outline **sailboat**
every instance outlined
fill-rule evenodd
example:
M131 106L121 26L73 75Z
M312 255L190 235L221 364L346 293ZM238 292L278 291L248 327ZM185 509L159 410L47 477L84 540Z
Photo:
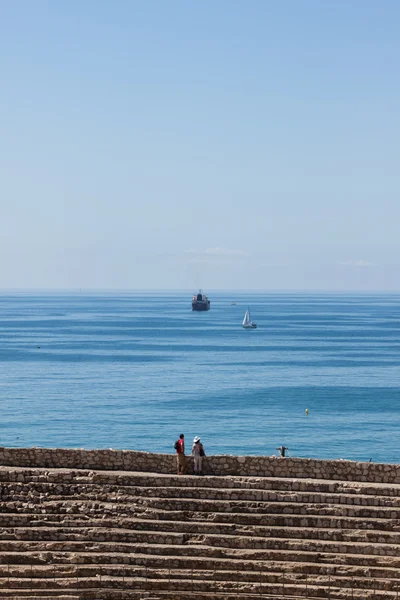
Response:
M250 311L251 310L247 309L242 323L242 327L246 329L253 329L257 328L257 325L251 321Z

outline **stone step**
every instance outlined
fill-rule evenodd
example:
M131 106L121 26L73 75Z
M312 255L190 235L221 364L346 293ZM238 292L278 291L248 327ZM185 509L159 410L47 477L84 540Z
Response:
M60 554L53 558L51 553L28 553L7 555L7 560L11 560L12 564L1 564L1 577L8 578L25 570L25 577L59 577L60 573L67 577L85 576L94 574L116 572L121 576L126 576L129 571L141 569L147 573L157 572L170 573L174 571L180 573L193 570L193 573L206 571L219 574L222 579L226 571L238 574L236 578L245 580L251 578L253 573L258 573L260 577L272 573L282 575L302 574L311 578L329 577L333 580L340 577L351 578L399 580L398 562L381 561L382 567L371 567L368 563L357 565L350 564L347 559L338 564L307 562L303 561L291 562L287 560L290 556L279 555L282 560L258 561L248 560L238 557L234 559L222 558L186 557L152 556L144 554L106 555L77 553L71 557ZM57 561L46 565L44 561L53 559ZM304 555L299 557L304 560Z
M9 497L14 501L27 501L32 499L51 500L74 498L78 497L82 500L97 500L110 501L113 497L119 501L132 501L132 497L148 497L173 499L180 498L193 498L193 487L182 487L104 486L96 484L87 484L81 485L46 483L14 483L12 484L3 484L0 493L1 500L6 501ZM217 500L263 502L294 502L312 504L318 504L371 506L400 507L400 497L370 495L361 493L355 494L312 491L312 492L253 489L238 489L202 487L196 492L200 498L208 500Z
M400 483L392 485L368 482L357 482L332 480L300 479L272 477L218 476L208 476L200 478L189 475L184 477L173 475L153 474L105 471L97 471L58 469L36 469L9 467L0 467L0 482L43 483L74 484L97 484L103 487L108 485L115 486L191 488L201 489L201 487L235 489L279 490L309 492L316 492L344 494L358 494L385 496L393 497L400 496Z
M49 590L46 594L46 590L41 590L36 592L36 593L32 590L23 590L19 589L1 590L0 588L0 598L8 598L11 600L50 600L54 598L58 600L81 600L81 595L66 595L63 591L55 590Z
M50 548L54 551L63 550L71 551L90 549L98 543L107 551L129 551L134 545L141 544L190 547L200 545L209 548L221 548L251 550L282 550L311 551L317 553L324 553L328 552L373 555L400 556L400 547L395 544L336 541L312 539L261 538L253 536L233 536L211 535L192 533L188 534L174 533L133 531L111 532L95 530L73 534L66 533L62 535L56 536L44 529L31 529L21 533L20 537L15 539L3 539L1 546L3 550L13 551L15 547L22 544L27 550L36 549L39 545L41 549Z
M208 580L181 579L172 581L168 579L134 578L125 578L106 576L102 577L82 579L78 581L56 580L46 589L57 590L65 594L70 585L71 591L79 594L79 598L85 598L85 589L90 590L96 589L99 596L103 598L103 588L116 590L134 589L157 594L161 591L171 591L171 584L174 590L173 594L185 593L190 595L195 588L197 593L208 594L218 592L224 592L238 595L247 594L286 596L294 596L310 598L321 597L321 592L325 593L325 585L305 580L294 583L283 580L271 583L260 581L254 581ZM372 598L381 599L396 598L397 589L383 589L377 585L381 582L375 582L376 589L356 588L354 582L348 581L343 583L340 587L330 586L328 595L332 598ZM20 580L15 582L19 590L29 590L31 594L36 584L43 585L43 580L28 581Z
M82 514L74 515L37 513L25 513L0 513L0 528L21 527L28 527L32 526L37 527L45 526L60 527L87 527L89 522L91 527L101 526L118 527L118 517L114 519L110 518L104 518L104 515L98 515L94 514L88 515ZM131 520L135 521L135 518L125 518L127 523Z
M332 515L281 514L229 513L218 513L195 511L168 511L156 508L144 508L135 514L142 520L149 519L156 519L164 521L184 520L190 522L208 522L231 523L251 526L255 525L266 526L271 525L313 528L373 529L393 531L400 530L399 519L380 519L364 517L347 517ZM131 517L122 516L123 519Z
M0 598L7 598L11 600L48 600L54 597L60 600L129 600L187 600L188 592L174 592L157 590L157 597L153 593L130 590L119 591L121 590L106 589L102 587L100 596L98 590L86 590L80 591L79 596L60 596L58 590L53 597L52 592L49 592L47 596L39 592L29 592L25 590L7 591L0 592ZM190 596L197 600L203 600L207 599L214 600L248 600L281 600L283 596L251 594L215 592L211 593L190 591ZM288 600L301 600L296 596L285 596ZM365 600L364 596L363 598L359 600Z
M371 585L371 579L365 571L360 569L358 574L337 570L332 573L312 572L311 568L301 565L297 571L272 569L257 571L230 570L190 569L185 568L175 569L149 569L143 566L97 565L91 567L77 565L65 567L59 565L53 566L32 568L20 566L13 566L7 570L0 566L0 589L10 586L23 588L28 586L35 587L71 587L84 588L87 582L108 577L116 578L120 581L126 578L156 579L168 580L172 586L179 585L180 579L190 579L194 581L221 581L258 583L305 584L316 585L323 587L370 589ZM374 577L374 584L377 589L400 592L400 578L392 579Z
M190 552L173 555L167 551L164 555L157 547L158 552L151 552L151 548L143 546L136 546L136 553L110 552L76 552L72 553L59 551L56 555L48 551L28 551L24 550L0 554L0 557L5 569L9 566L24 565L30 567L48 565L65 565L72 568L73 564L98 566L111 564L126 565L142 565L151 568L184 568L203 569L211 566L218 569L267 570L271 567L281 570L289 569L295 571L308 568L314 571L330 574L339 571L356 574L359 570L368 567L368 572L381 577L383 570L389 578L395 577L400 563L398 558L356 555L343 555L339 557L328 553L319 555L317 564L313 553L299 552L278 551L259 553L241 551L228 553L215 553L210 552L208 556Z
M0 598L6 598L10 600L48 600L54 598L58 600L187 600L188 592L181 593L176 591L172 592L167 590L157 590L157 595L151 592L147 592L138 590L123 590L107 589L103 586L101 590L91 589L79 590L79 596L74 596L64 595L63 591L57 590L45 592L22 590L0 590ZM269 595L249 594L236 593L212 592L213 593L191 591L190 596L197 600L207 600L245 600L281 600L282 596ZM292 600L300 600L299 597L284 595L285 599Z
M111 523L84 521L80 524L61 525L60 523L50 523L46 521L39 523L30 523L20 527L11 526L0 529L0 540L51 540L55 541L72 540L78 541L82 539L101 541L132 541L135 532L151 535L153 533L168 535L182 535L184 540L189 535L214 535L235 538L246 537L250 536L255 540L263 538L318 540L326 540L332 542L358 542L396 545L400 543L400 532L369 530L337 529L325 529L297 527L261 526L238 525L234 523L224 524L212 522L197 522L130 519L121 523L117 521Z
M397 569L400 565L400 557L396 555L389 555L378 548L374 547L375 553L368 554L369 547L365 545L349 545L346 553L337 550L335 545L326 545L324 551L305 544L286 543L279 547L275 544L265 548L233 548L215 545L204 545L197 543L183 545L151 544L146 543L126 544L106 542L11 542L7 541L1 544L1 555L5 556L4 565L8 562L28 564L34 563L33 556L37 557L38 562L77 562L76 555L81 563L108 562L111 554L116 564L127 561L123 555L135 554L135 560L138 554L144 554L149 565L153 557L166 556L172 563L175 559L183 557L192 558L201 558L209 560L222 559L238 559L254 561L318 562L319 564L367 566L372 567L384 567L389 566ZM54 555L53 559L45 558Z
M170 498L166 499L141 496L136 498L134 502L123 498L110 498L110 502L98 501L89 501L74 499L45 500L41 502L38 497L34 502L3 501L0 505L0 513L32 511L34 513L60 513L77 512L97 514L101 511L107 511L111 514L120 514L131 515L139 510L148 509L153 509L178 511L227 513L282 514L297 514L319 516L329 515L336 516L381 519L395 519L400 520L400 507L373 507L324 504L320 504L289 502L256 502L232 500L219 500Z
M198 527L202 530L207 527L218 527L218 532L225 533L237 529L271 527L277 528L284 527L298 528L306 533L311 529L349 530L353 529L358 531L362 530L395 533L400 532L400 524L397 520L330 516L283 515L275 514L263 515L239 513L205 513L193 511L168 511L140 508L133 517L118 514L112 515L105 515L101 509L89 514L81 513L57 514L40 510L34 513L0 513L0 527L63 527L99 527L147 528L146 522L159 523L159 528L168 531L174 530L175 523L184 523L186 528L193 529Z
M266 513L322 515L350 516L380 519L400 519L400 508L390 507L368 507L340 505L287 502L247 502L235 500L211 500L194 498L182 499L175 499L169 498L168 502L163 498L142 497L136 500L135 505L165 510L194 511L205 512L248 513L252 512L265 514ZM124 504L119 502L117 507L121 508Z
M400 555L400 547L398 543L399 533L397 539L388 535L385 539L382 534L374 540L360 540L356 534L348 540L342 535L340 530L336 531L337 539L333 539L323 530L324 536L317 536L318 530L308 530L308 536L301 535L301 530L296 530L297 536L289 535L291 530L282 531L286 536L271 536L271 530L268 535L255 535L253 531L242 534L236 530L235 534L207 533L196 531L183 532L174 530L168 532L154 529L144 530L97 528L61 528L31 527L6 529L0 532L0 538L4 543L11 542L22 542L26 543L37 542L69 542L73 543L78 542L88 544L108 542L126 544L148 543L169 545L198 544L206 545L211 547L218 546L232 548L255 549L294 549L302 550L306 547L316 552L337 551L345 552L351 549L351 553Z
M177 532L191 535L195 530L197 534L215 535L246 536L269 538L302 539L312 539L337 541L400 544L400 532L371 530L333 529L325 529L297 527L265 526L245 526L234 523L197 522L177 521L142 520L136 519L119 524L121 529L151 531Z

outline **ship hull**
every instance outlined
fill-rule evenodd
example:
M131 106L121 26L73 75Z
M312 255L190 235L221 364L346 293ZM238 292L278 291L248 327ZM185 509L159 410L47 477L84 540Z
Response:
M192 310L195 311L208 311L210 308L210 301L205 302L201 302L195 301L197 302L192 302Z

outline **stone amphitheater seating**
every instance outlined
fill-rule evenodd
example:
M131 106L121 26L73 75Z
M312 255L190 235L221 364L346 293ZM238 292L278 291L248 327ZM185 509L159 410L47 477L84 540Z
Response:
M372 600L387 599L398 600L400 589L400 484L249 476L183 476L138 472L4 466L0 468L0 598L75 600L160 599L185 600L189 597L217 600L247 600L259 598L319 598Z

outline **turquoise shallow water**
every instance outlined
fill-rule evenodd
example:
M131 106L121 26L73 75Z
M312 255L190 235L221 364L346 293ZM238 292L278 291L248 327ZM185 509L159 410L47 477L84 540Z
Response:
M204 313L191 312L191 293L136 293L4 294L0 296L0 445L130 449L173 452L173 444L179 433L184 431L187 441L200 434L208 454L276 454L276 446L287 445L292 456L400 462L399 406L400 364L400 295L290 294L210 293L211 311ZM245 332L239 324L248 305L259 329Z

